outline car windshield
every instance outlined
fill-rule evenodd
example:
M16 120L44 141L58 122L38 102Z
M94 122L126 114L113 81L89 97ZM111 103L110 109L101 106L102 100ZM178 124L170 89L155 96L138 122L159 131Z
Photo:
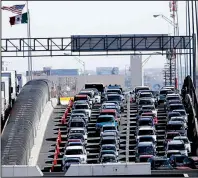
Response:
M76 104L75 109L88 109L88 105L77 105Z
M135 89L136 91L137 94L139 91L145 90L149 90L149 88L147 87L143 88L139 88Z
M84 122L71 122L70 128L71 127L85 127L85 126Z
M80 161L78 160L68 160L64 163L66 163L79 164L80 164Z
M77 135L75 134L73 135L69 135L68 139L83 139L85 138L81 135Z
M81 149L68 149L70 150L66 150L66 154L64 155L79 155L83 154L83 150Z
M103 139L101 143L101 145L108 144L114 144L115 145L116 144L116 140L114 139Z
M142 109L150 109L154 110L156 108L153 106L143 106Z
M182 130L183 129L183 125L181 124L173 124L175 125L171 124L168 124L166 127L167 130Z
M179 116L181 116L181 114L177 112L173 112L168 115L169 118Z
M68 146L82 146L82 143L80 142L70 142L69 141Z
M167 100L172 101L177 100L175 101L180 101L180 98L179 97L175 97L171 96L173 97L167 97Z
M151 137L140 137L139 140L139 142L153 142L155 140Z
M170 105L170 110L185 109L184 108L184 106L182 105ZM178 111L177 110L177 112L178 112Z
M153 101L151 100L140 100L139 103L139 105L152 105L153 103Z
M141 92L140 97L152 97L152 94L148 93L149 94L142 93Z
M101 150L111 150L116 151L116 148L113 146L105 146L101 148L103 149Z
M103 109L116 109L116 106L114 105L103 105Z
M177 136L179 136L179 133L176 132L176 133L167 134L166 137L166 139L172 139Z
M139 135L154 135L153 130L139 130L138 136Z
M139 126L152 126L153 124L151 120L139 120Z
M81 113L86 114L86 111L80 110L73 110L72 113Z
M155 160L155 166L158 167L165 167L169 165L168 160Z
M100 113L100 115L110 115L115 116L115 112L104 112Z
M98 117L97 123L108 122L113 122L114 121L112 117L100 117L99 119Z
M167 157L170 158L170 156L178 154L181 154L179 151L178 152L174 153L176 152L171 153L171 152L167 154Z
M112 150L110 150L106 151L108 150L104 150L101 152L101 156L105 154L114 154L116 153Z
M87 96L92 97L92 94L88 92L80 92L79 95L89 95Z
M152 146L141 146L143 147L138 147L138 154L143 155L153 155L154 154L154 150Z
M107 93L115 92L116 93L121 94L121 91L119 90L107 90Z
M175 156L175 159L176 163L183 163L183 162L185 158L185 156Z
M160 93L160 95L167 95L169 93L167 92L172 90L162 90L161 90Z
M83 130L71 130L70 133L80 133L84 135L85 133L85 131Z
M186 114L186 112L184 111L175 111L178 112L183 116L187 115Z
M110 162L111 163L116 162L116 158L114 157L108 157L106 156L102 158L102 162L105 163L109 163Z
M147 162L149 158L150 157L141 157L139 158L140 162Z
M116 128L112 126L107 126L109 127L103 127L103 131L110 130L116 130Z
M87 100L87 97L75 97L74 101L83 100Z
M121 101L121 97L119 95L115 95L113 96L108 96L108 100L111 101Z
M184 119L182 118L173 118L175 117L171 118L171 121L179 121L184 122Z
M183 144L169 144L168 146L168 150L185 150L185 145Z
M177 137L179 138L174 138L174 140L181 140L185 143L183 144L186 144L188 143L188 139L186 138L181 138Z

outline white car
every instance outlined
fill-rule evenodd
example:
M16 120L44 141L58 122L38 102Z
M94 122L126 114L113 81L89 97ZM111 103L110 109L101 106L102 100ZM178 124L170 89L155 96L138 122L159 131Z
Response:
M77 109L81 110L85 110L88 114L89 118L91 117L91 109L88 103L81 103L83 104L79 104L75 105L74 110L79 110Z
M140 111L145 112L152 112L157 118L157 111L158 111L155 107L154 105L143 105L140 110Z
M87 132L85 128L71 128L69 132L69 134L73 134L78 133L82 134L85 140L86 143L87 141Z
M186 147L183 141L181 140L172 140L167 143L166 152L166 156L169 152L170 151L178 151L182 154L188 156L188 152Z
M141 136L152 136L155 142L156 142L156 132L154 127L150 126L141 126L143 127L139 127L137 130L136 137L137 142Z
M172 139L174 140L182 140L183 141L185 145L187 150L188 150L188 153L191 153L191 143L188 138L187 136L177 136Z
M86 148L85 150L84 146L70 146L66 147L65 153L63 157L63 164L64 166L64 162L65 158L69 158L76 157L81 159L82 163L86 163L87 161L87 157Z

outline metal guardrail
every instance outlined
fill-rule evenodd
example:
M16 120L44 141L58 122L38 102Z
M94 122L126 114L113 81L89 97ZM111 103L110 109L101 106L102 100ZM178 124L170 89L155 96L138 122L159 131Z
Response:
M181 92L183 99L184 104L186 109L189 114L188 127L188 138L190 138L193 144L192 150L192 154L195 155L197 155L198 153L198 103L196 94L196 90L193 84L193 82L190 76L187 76L184 81L184 83Z

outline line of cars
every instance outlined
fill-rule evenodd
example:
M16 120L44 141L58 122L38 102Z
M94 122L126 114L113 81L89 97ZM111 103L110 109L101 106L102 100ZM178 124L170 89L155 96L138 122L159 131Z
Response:
M99 115L97 119L96 126L96 131L99 132L100 136L100 144L99 142L100 149L98 157L98 163L106 164L107 163L115 163L119 162L118 156L119 144L120 139L119 136L119 127L121 120L121 114L124 110L124 101L125 101L123 92L121 86L117 85L110 85L106 87L105 86L104 95L105 96L101 106Z
M120 113L123 106L124 98L121 92L123 90L118 86L114 87L113 94L112 91L109 93L108 89L101 84L85 84L85 88L81 90L78 94L74 96L74 102L72 108L70 117L67 121L67 141L66 143L62 161L62 168L65 172L71 164L85 164L87 161L87 153L86 149L87 141L87 130L88 124L91 118L92 113L92 109L96 106L101 106L100 114L97 120L96 126L96 130L100 133L101 138L100 143L99 163L116 162L118 161L118 153L119 141L118 126L120 122Z
M160 90L159 94L154 97L150 91L149 87L144 86L135 88L133 93L134 99L138 106L137 126L136 135L136 162L143 162L147 161L151 163L151 169L193 169L198 168L198 157L188 157L188 155L191 151L191 147L190 142L187 136L188 114L187 114L183 105L181 96L175 91L174 87L170 86L164 87ZM162 102L163 104L164 111L167 116L166 125L165 142L164 140L165 153L164 157L157 156L156 145L157 140L156 127L158 123L157 112L156 106L159 106ZM140 97L145 96L147 97Z

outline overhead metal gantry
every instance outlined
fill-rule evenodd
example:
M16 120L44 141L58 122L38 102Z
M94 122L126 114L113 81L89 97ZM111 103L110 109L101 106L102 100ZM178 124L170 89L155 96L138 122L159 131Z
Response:
M42 38L4 38L1 40L2 44L2 57L28 57L28 51L31 50L31 57L59 56L63 56L67 55L75 56L114 55L130 55L136 52L141 51L145 52L152 51L161 51L163 55L167 50L176 49L187 49L192 50L193 46L189 44L193 42L193 36L170 36L162 34L163 35L94 35L90 36L86 35L66 37ZM28 40L31 40L30 45L28 44ZM187 54L183 52L177 54ZM142 53L143 55L146 53Z
M173 54L188 54L193 55L193 81L196 81L196 35L188 36L169 36L166 34L143 34L137 35L131 34L129 35L80 35L68 37L62 37L40 38L4 38L1 40L2 44L1 50L2 54L2 57L29 57L30 53L32 57L38 57L61 56L93 56L116 55L140 55L140 54L136 52L142 52L141 55L146 55L150 55L149 50L151 52L155 51L159 51L162 53L155 53L155 55L164 55L168 51L176 49L184 49L177 52ZM27 41L30 40L30 43Z

